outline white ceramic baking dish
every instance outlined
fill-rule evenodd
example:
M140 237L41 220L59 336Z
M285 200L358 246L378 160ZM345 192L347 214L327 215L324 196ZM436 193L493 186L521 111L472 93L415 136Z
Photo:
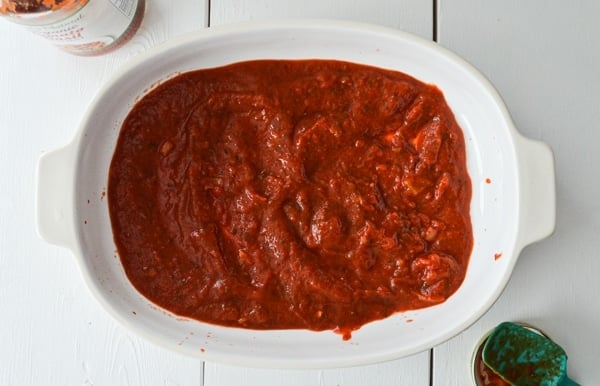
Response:
M555 224L555 190L553 157L549 148L542 143L526 139L517 132L501 99L489 82L468 63L436 44L396 30L353 23L325 21L288 22L242 25L221 28L212 28L173 40L138 57L119 71L105 84L91 104L73 141L65 147L43 155L39 161L37 207L39 235L50 242L69 248L75 256L85 281L102 306L130 330L170 349L203 359L251 366L300 368L345 366L389 360L419 352L441 343L465 329L489 309L505 287L520 252L527 245L551 234ZM441 89L463 130L467 147L468 167L473 187L471 211L475 242L466 278L459 290L443 304L425 309L402 313L366 325L354 332L349 342L330 331L281 330L261 331L221 327L177 317L153 305L136 291L125 276L113 240L105 195L108 168L122 121L137 99L159 82L181 72L259 58L299 59L322 58L343 60L402 71Z

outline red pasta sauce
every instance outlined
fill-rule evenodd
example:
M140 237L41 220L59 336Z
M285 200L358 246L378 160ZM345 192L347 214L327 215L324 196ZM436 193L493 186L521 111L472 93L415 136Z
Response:
M467 169L463 134L439 89L399 72L331 60L260 60L183 73L159 85L136 103L123 123L109 171L108 201L115 242L126 274L136 289L156 304L176 314L214 324L254 329L286 329L335 330L348 336L350 332L367 323L401 311L417 309L442 303L457 290L464 278L473 244L470 216L471 184Z

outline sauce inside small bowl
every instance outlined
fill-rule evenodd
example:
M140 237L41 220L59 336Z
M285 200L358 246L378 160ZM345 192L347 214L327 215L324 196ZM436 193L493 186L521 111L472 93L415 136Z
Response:
M510 386L510 383L505 381L484 363L482 356L484 346L491 332L490 330L479 342L473 355L472 365L473 373L473 381L476 386ZM534 332L547 337L543 332L536 328L522 323L519 323L524 327Z

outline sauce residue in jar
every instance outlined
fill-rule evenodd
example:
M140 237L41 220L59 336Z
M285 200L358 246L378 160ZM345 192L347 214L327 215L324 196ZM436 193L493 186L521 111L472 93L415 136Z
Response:
M2 0L0 4L0 14L5 14L10 13L14 14L25 13L34 13L59 10L59 9L68 10L77 9L86 4L90 0Z
M335 330L348 339L352 330L397 312L426 307L444 302L462 284L473 244L470 216L471 183L466 168L464 136L440 90L402 73L344 62L321 60L279 61L266 59L181 74L157 86L135 104L123 124L109 171L108 200L115 242L128 279L146 298L178 315L221 325L257 329L286 329Z

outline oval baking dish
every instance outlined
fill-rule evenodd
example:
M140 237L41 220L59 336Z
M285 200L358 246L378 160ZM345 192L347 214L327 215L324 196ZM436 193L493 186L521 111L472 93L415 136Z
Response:
M156 343L176 351L203 359L252 366L298 368L350 366L400 358L432 347L456 335L477 320L497 299L507 282L522 248L551 234L555 224L554 164L551 151L545 144L526 139L517 132L501 99L489 82L465 61L434 43L391 29L347 22L306 21L263 24L252 24L209 29L175 39L140 56L117 72L100 91L89 107L74 140L65 147L43 155L39 161L37 209L39 234L49 242L69 248L76 257L85 281L99 302L126 327ZM122 122L136 101L153 86L179 73L254 59L318 59L347 61L400 71L440 88L464 133L467 150L467 164L472 183L471 219L473 227L474 245L465 280L457 292L442 304L424 309L396 314L383 320L370 323L353 332L350 342L330 331L282 330L261 331L222 327L177 317L154 305L136 291L127 278L116 252L105 196L109 166Z

